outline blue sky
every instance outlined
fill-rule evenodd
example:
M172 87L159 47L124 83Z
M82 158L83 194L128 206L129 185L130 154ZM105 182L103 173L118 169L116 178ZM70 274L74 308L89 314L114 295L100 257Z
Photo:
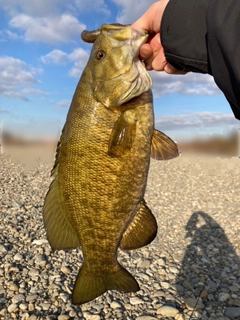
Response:
M80 38L81 31L85 29L91 30L99 27L104 23L120 22L125 23L132 23L155 1L135 0L97 0L93 1L81 0L66 1L62 0L0 0L0 117L6 129L26 137L58 137L65 120L68 109L79 78L88 58L91 49L91 45L83 43ZM174 76L159 72L149 72L153 79L154 104L156 127L170 135L174 139L188 138L196 135L208 135L214 133L224 133L230 129L240 127L239 121L235 120L228 104L224 97L210 76L191 73L185 76Z

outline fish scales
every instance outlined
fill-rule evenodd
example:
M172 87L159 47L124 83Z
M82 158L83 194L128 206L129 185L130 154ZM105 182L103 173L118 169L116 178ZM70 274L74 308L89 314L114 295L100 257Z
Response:
M149 152L151 137L153 129L153 118L151 110L151 95L150 93L149 102L138 108L138 122L136 130L136 137L131 151L121 157L112 157L108 155L108 145L113 127L120 115L100 106L94 111L94 120L99 119L95 125L91 122L93 111L95 107L95 100L88 101L83 119L77 118L78 108L74 107L67 120L67 124L70 128L66 127L68 134L66 144L67 151L59 164L60 186L64 184L63 195L68 211L72 213L70 218L73 224L79 232L79 238L82 246L85 263L92 265L92 271L96 274L111 271L114 257L122 234L135 212L145 191L149 159ZM79 100L77 95L73 100L73 105ZM79 150L84 150L84 155L79 156ZM82 92L81 82L77 92ZM76 119L84 124L78 126ZM88 247L96 249L89 251ZM101 253L97 260L95 256ZM74 140L79 142L73 144ZM104 240L99 243L99 239Z
M129 272L117 262L117 249L135 249L150 243L155 237L157 230L156 221L144 199L151 152L156 159L170 158L176 156L177 150L172 140L154 128L154 122L151 87L151 80L144 66L138 58L139 46L147 40L146 32L139 30L133 30L128 26L103 25L98 32L94 31L94 45L87 65L82 74L74 95L56 152L56 159L52 174L54 178L45 199L43 217L48 239L54 250L76 248L81 246L84 259L73 290L72 300L76 305L88 302L107 291L113 289L127 292L140 290L138 284Z

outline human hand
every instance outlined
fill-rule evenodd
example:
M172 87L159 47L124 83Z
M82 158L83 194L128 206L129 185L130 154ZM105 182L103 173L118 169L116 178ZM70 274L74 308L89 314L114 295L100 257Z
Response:
M164 50L161 43L160 34L160 27L163 14L169 0L160 0L151 5L149 9L135 22L131 26L132 28L141 29L149 31L150 35L147 43L143 44L140 49L140 58L145 61L146 69L149 70L164 71L170 74L185 74L186 72L181 71L177 69L167 62L164 54Z

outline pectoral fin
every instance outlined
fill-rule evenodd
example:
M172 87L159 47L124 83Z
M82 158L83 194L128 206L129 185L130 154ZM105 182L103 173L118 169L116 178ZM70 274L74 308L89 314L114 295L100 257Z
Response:
M70 222L67 218L65 208L63 203L60 198L59 191L58 180L57 175L55 179L51 184L48 192L46 196L43 211L43 218L48 240L53 250L67 249L71 249L79 247L80 245L77 235L75 231ZM55 173L56 176L56 170Z
M157 160L167 160L172 159L179 156L179 151L176 143L169 137L162 132L157 130L154 130L152 137L151 150L151 157Z
M136 133L136 123L132 119L128 119L125 112L120 116L113 129L112 132L109 143L108 154L111 156L115 157L119 157L125 154L130 150L131 150Z
M147 206L144 200L141 203L139 210L123 235L120 245L120 248L124 250L128 250L140 248L151 243L154 239L157 233L157 223L155 218L151 211Z

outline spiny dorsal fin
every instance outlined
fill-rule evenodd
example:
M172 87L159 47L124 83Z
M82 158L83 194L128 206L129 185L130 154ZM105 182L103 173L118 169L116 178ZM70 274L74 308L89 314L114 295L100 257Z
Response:
M169 160L175 158L179 156L179 152L177 144L169 137L162 132L155 129L152 136L151 151L151 157L157 160Z

